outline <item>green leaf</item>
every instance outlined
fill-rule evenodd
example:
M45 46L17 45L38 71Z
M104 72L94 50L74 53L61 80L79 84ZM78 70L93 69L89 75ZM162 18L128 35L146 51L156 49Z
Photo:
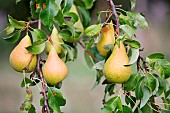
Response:
M159 77L157 78L159 83L158 91L156 92L156 96L160 96L166 89L166 82Z
M122 105L120 97L116 96L112 98L107 101L104 105L106 107L113 111L115 111L117 107L121 112L122 110Z
M85 47L87 49L91 48L94 43L95 42L93 38L89 41L90 42L86 44Z
M73 4L73 0L65 0L63 11L63 13L69 12L69 11L71 8Z
M37 19L38 19L38 14L37 14L35 5L36 5L34 0L31 0L30 3L30 13L32 18Z
M106 107L113 111L115 111L115 110L117 106L117 101L119 97L117 96L116 96L112 98L107 101L104 105Z
M123 25L118 26L121 27L119 28L123 30L125 34L126 34L130 37L133 37L136 33L136 29L135 29L131 27L127 24Z
M91 70L92 66L93 68L94 62L90 55L85 51L84 52L84 56L86 63Z
M109 109L105 107L101 109L101 113L113 113L112 110Z
M145 29L148 28L148 24L144 17L144 15L143 17L140 13L134 12L130 12L128 11L126 12L129 17L133 19L134 23L134 26L137 28Z
M138 106L134 111L134 113L145 113L143 112L139 109L139 108Z
M117 101L117 107L119 111L122 111L123 110L122 103L120 97L119 97Z
M6 30L6 35L8 35L12 33L15 29L11 24L9 24Z
M29 113L36 113L36 110L34 106L32 104L31 107L28 112Z
M137 83L137 85L135 89L135 94L137 99L141 99L143 96L142 88L143 90L142 85L143 81L145 77L143 76L142 76Z
M143 94L142 100L141 98L140 108L144 107L146 103L147 103L149 99L152 95L150 89L148 87L144 86L142 90Z
M166 57L161 53L155 53L148 56L149 59L156 59L154 60L163 59Z
M23 79L21 83L21 87L25 87L26 84L28 84L32 83L32 80L26 77L25 76L25 80Z
M18 41L21 34L21 31L19 30L15 32L15 33L10 36L6 38L2 38L5 40L9 42L14 43Z
M170 95L170 90L169 90L165 92L165 99L169 97L168 96Z
M121 112L120 110L117 112L115 113L133 113L131 108L127 107L129 106L124 106L123 104L123 110Z
M127 40L123 42L133 48L138 49L140 49L141 46L139 42L135 40Z
M101 60L103 61L100 61L93 65L93 68L100 70L103 70L104 68L105 60Z
M83 0L83 2L84 2L87 9L91 9L93 5L93 2L96 0Z
M150 73L148 73L146 77L147 77L147 87L153 92L155 90L157 83L156 85L156 80L152 74Z
M127 105L131 104L130 105L132 109L134 107L136 102L136 98L133 96L125 96L125 101Z
M40 100L40 106L43 106L44 104L44 98L43 96Z
M146 105L141 109L142 113L153 113L153 111L151 107L149 106L151 106L150 103L146 103L148 104L144 104Z
M161 110L160 113L169 113L169 110Z
M79 19L78 15L76 13L72 12L67 12L69 13L64 14L64 17L70 17L72 19L70 20L68 21L72 24L75 24Z
M60 109L60 106L64 106L66 103L66 101L63 97L61 93L57 88L51 87L48 89L48 95L49 105L51 108L59 113L62 113Z
M73 51L72 51L70 46L65 44L62 45L66 50L65 49L66 53L66 61L73 61L74 60L74 56Z
M135 89L137 84L135 83L139 80L140 76L138 73L134 73L132 74L131 75L128 81L126 82L125 82L124 86L126 90L127 91L131 91Z
M91 36L97 35L99 32L100 34L100 32L102 28L102 24L98 24L96 25L92 25L85 29L85 34L90 37Z
M86 8L81 6L77 6L79 12L80 11L82 16L82 20L84 21L82 21L84 28L88 27L90 25L91 21L90 13L89 12Z
M10 16L8 14L8 19L10 23L13 27L17 29L21 29L25 27L26 27L26 22L24 21L19 21L14 19Z
M45 42L43 40L39 40L35 42L34 42L32 46L28 46L26 49L31 53L34 54L40 54L42 51L43 53L43 51L45 48Z
M31 109L32 105L32 99L33 97L32 90L29 89L31 88L27 88L26 90L26 94L25 99L20 108L20 112L21 111L25 110L28 111Z
M165 109L170 110L170 99L166 99L163 97L161 98L163 101Z
M69 41L71 36L72 36L71 32L68 30L62 30L58 33L59 37L60 35L64 41Z
M137 0L130 0L131 2L131 9L134 10L135 9L136 1Z
M46 40L47 38L47 37L46 33L42 30L38 29L34 29L34 34L37 40L43 40L41 39Z
M52 25L53 20L54 16L56 16L58 12L59 8L59 6L53 1L55 0L47 0L46 3L46 8L41 11L40 13L40 17L43 24L43 25L49 29Z
M170 65L162 65L161 67L163 68L159 71L162 71L160 72L161 74L161 78L166 79L170 77Z
M105 88L105 94L107 94L107 91L111 97L112 94L114 94L114 90L115 84L107 84L107 86Z
M131 56L129 63L126 65L124 66L128 66L134 64L137 60L139 56L139 49L131 48L132 55Z
M59 10L57 14L54 18L56 22L59 26L62 26L64 22L64 18L63 14L61 10Z

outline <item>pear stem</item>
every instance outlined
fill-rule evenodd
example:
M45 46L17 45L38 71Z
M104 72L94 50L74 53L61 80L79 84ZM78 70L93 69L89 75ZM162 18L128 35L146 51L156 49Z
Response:
M115 29L117 35L119 36L120 35L119 26L120 22L119 24L119 19L118 15L116 11L116 6L113 2L112 0L106 0L108 1L112 11L112 13L115 17L116 28Z

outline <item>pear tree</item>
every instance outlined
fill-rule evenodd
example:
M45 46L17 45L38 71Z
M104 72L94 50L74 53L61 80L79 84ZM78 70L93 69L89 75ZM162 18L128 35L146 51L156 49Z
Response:
M20 108L21 111L26 111L29 113L36 113L36 109L33 102L33 98L32 87L36 87L38 83L41 84L41 93L42 97L40 100L40 105L42 108L42 113L54 113L52 112L63 113L61 107L66 105L67 99L64 98L60 89L62 86L62 82L67 76L69 72L66 62L73 61L77 58L78 48L81 47L84 49L84 58L90 68L95 68L96 72L96 79L93 89L94 87L104 85L105 87L102 103L101 113L170 113L170 85L168 81L170 77L170 63L162 53L152 53L145 58L140 53L145 50L141 46L140 42L135 39L137 30L140 29L148 29L148 23L143 15L134 11L136 2L136 0L129 0L131 8L132 9L128 10L114 0L104 0L108 7L106 11L102 11L96 12L97 16L96 22L92 24L91 19L91 11L98 0L30 0L30 10L31 16L28 21L18 20L9 15L8 16L8 26L3 30L5 35L4 40L16 44L21 37L21 40L11 53L9 59L11 65L15 71L23 73L24 76L21 82L21 87L24 87L26 91L25 99ZM40 54L45 51L48 55L47 59L43 59L42 54ZM157 98L161 99L162 104L159 104L156 100ZM29 73L29 77L25 76L25 73ZM16 5L20 0L16 0ZM100 15L104 13L104 17ZM25 34L24 38L21 34Z

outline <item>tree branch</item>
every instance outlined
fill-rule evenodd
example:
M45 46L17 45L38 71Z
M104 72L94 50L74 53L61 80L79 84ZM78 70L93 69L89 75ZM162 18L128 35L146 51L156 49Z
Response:
M40 68L42 68L40 64L41 60L41 55L39 54L36 56L38 57L37 60L38 58L37 65L37 70L39 74L40 78L42 82L41 81L42 85L42 92L39 92L43 95L44 99L44 106L42 108L42 113L44 109L45 109L47 113L50 113L50 110L47 97L46 90L46 86L42 71L42 69ZM38 23L38 28L41 29L41 22L40 17Z
M86 52L90 55L95 62L99 62L99 60L94 57L90 52L90 50L89 52L86 48L85 50L85 46L79 41L78 42L85 51Z
M115 30L117 35L119 36L120 35L119 26L120 25L119 21L119 17L116 11L116 7L112 0L106 0L108 1L112 11L112 13L115 17L115 22L116 26Z

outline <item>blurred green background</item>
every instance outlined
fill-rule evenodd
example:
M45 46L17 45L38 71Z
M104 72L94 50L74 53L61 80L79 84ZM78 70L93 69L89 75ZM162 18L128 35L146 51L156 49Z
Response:
M67 64L69 69L69 73L68 77L64 80L62 89L63 95L66 98L67 102L66 106L62 108L65 113L100 113L100 109L102 106L102 101L104 89L104 86L100 85L95 88L96 89L91 89L95 81L95 72L93 69L89 69L86 64L84 60L83 54L83 50L79 45L79 52L77 60L74 62L68 62ZM141 12L145 15L150 27L149 29L145 30L138 30L137 36L137 40L139 40L144 48L144 52L141 53L144 57L151 53L157 52L161 52L166 55L166 57L170 62L170 31L169 33L170 25L170 1L166 0L137 0L136 11ZM16 44L12 44L5 41L0 36L0 53L1 51L0 58L0 113L16 113L20 112L19 108L24 98L25 94L25 89L20 87L20 83L23 78L22 74L15 72L11 67L8 60L10 53ZM29 15L29 11L28 6L29 0L23 0L19 4L15 5L15 0L0 0L1 5L0 10L0 31L4 29L7 23L7 16L8 14L12 16L17 19L25 20ZM106 0L96 0L95 6L91 11L93 20L91 21L96 24L96 16L95 12L100 10L104 10L107 8L107 4ZM37 110L37 113L40 113L41 108L39 105L39 98L41 98L38 87L33 88L34 92L34 100L33 102ZM122 2L124 0L119 0ZM41 87L41 85L38 86Z

